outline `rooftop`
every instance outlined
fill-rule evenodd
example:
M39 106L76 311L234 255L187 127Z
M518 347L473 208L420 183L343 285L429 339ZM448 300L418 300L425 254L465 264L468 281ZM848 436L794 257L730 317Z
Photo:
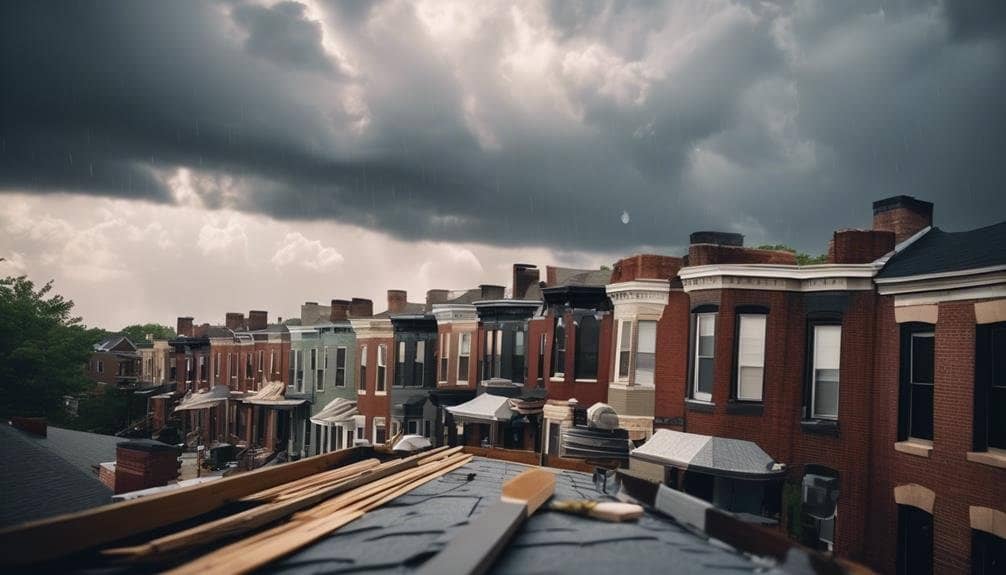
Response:
M102 462L116 460L116 444L127 440L121 438L70 430L48 426L47 437L40 437L22 432L5 424L0 424L0 458L3 462L4 469L0 476L0 489L5 494L0 499L0 525L4 526L87 509L111 502L112 491L99 481L92 467Z
M933 228L891 258L876 277L880 278L904 277L979 269L997 266L1006 266L1006 221L989 226L962 232L947 232L937 228Z

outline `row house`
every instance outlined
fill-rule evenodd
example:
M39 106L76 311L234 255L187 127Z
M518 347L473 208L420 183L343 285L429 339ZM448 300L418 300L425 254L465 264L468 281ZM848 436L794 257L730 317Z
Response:
M389 361L389 354L394 348L394 329L389 315L385 312L378 316L373 315L373 303L369 300L354 299L351 303L349 320L356 338L355 354L358 359L355 385L357 406L360 416L356 421L355 440L365 439L373 443L385 443L389 437L388 432L391 417L390 398L388 393L389 383L394 376L394 363Z
M167 389L170 382L169 371L169 362L171 354L171 349L167 339L155 339L151 338L137 344L138 352L140 356L140 387L147 389Z
M356 338L349 320L352 304L351 300L331 300L331 305L316 312L311 308L306 314L302 308L301 323L308 326L313 319L319 334L317 351L308 351L307 363L313 379L306 385L310 392L310 417L306 437L305 452L309 455L324 453L352 446L355 442L356 423L359 416L356 407L356 367L357 363Z
M460 441L457 423L449 409L467 402L475 398L478 386L478 364L473 358L478 329L478 319L474 302L481 299L481 289L475 289L456 294L435 295L431 308L437 326L436 347L436 388L429 396L437 408L437 420L441 426L434 443L438 445L458 445Z
M129 338L121 335L111 335L93 346L93 351L85 368L85 376L92 381L104 385L120 388L134 388L138 385L141 368L141 357L136 346Z

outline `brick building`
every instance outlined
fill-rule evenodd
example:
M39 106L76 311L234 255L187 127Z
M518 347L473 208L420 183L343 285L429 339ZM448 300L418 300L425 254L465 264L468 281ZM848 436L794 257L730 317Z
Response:
M85 368L85 376L97 383L122 388L135 388L139 383L141 371L141 357L136 347L130 339L121 335L113 335L94 345L92 354Z

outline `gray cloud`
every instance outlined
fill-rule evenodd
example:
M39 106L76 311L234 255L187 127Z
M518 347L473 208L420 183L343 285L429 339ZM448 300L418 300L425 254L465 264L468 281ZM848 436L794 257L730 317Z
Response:
M902 192L937 202L937 222L952 229L982 225L1003 217L1006 140L1001 102L1006 101L1006 45L1000 3L855 3L809 1L775 4L738 2L488 4L330 3L311 10L299 3L7 2L0 4L0 190L35 192L70 191L177 203L169 175L183 167L203 175L194 191L208 208L229 207L291 220L324 219L363 224L405 239L423 238L601 251L680 247L694 228L742 230L753 241L783 241L807 250L822 251L833 228L868 224L870 200ZM630 226L619 221L623 209L631 214Z

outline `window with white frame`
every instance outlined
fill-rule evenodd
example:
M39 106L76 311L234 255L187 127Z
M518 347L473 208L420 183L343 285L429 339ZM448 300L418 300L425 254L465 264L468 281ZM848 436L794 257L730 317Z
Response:
M637 325L637 349L635 357L634 384L648 386L654 386L656 339L657 322L649 320L640 320Z
M426 340L418 340L416 343L416 348L414 362L414 376L417 386L423 386L426 382L425 378L426 370Z
M258 354L257 369L257 373L262 374L264 369L264 351L259 349Z
M377 350L377 361L376 386L375 388L377 393L384 393L386 390L386 373L387 357L386 359L387 347L385 344L379 344Z
M374 444L384 444L387 440L386 426L384 417L375 417L373 421L373 440Z
M198 369L199 377L200 381L204 381L208 378L205 377L206 366L205 365L206 356L202 354L200 354L197 359L198 359Z
M403 339L397 342L396 350L397 348L396 359L396 378L395 385L398 386L410 385L413 383L408 380L408 375L405 368L407 349L406 343Z
M695 319L695 345L693 388L692 397L697 400L706 401L712 401L714 367L715 327L716 313L698 313Z
M744 401L762 401L763 397L764 367L766 320L765 314L740 314L738 318L737 379L736 384L736 399Z
M318 392L324 392L324 382L325 372L328 362L328 348L322 348L321 351L322 358L320 362L316 362L315 379L315 390ZM312 348L312 355L316 354L318 350Z
M467 384L469 377L471 333L460 333L459 338L458 365L458 370L457 381L458 385L462 385Z
M218 352L215 354L214 369L215 380L219 381L221 374L221 354L222 353Z
M566 340L565 323L564 319L561 315L556 322L553 341L551 377L562 379L564 376L565 366Z
M346 369L347 351L346 347L338 347L336 350L336 362L335 385L337 387L345 387L346 383Z
M360 367L360 375L358 385L358 393L364 394L366 393L367 351L367 345L361 346Z
M275 364L276 353L274 350L270 352L270 356L269 369L271 375L277 373L276 365Z
M629 320L620 320L618 323L618 332L617 336L618 342L618 354L616 357L616 381L628 383L629 379L631 355L632 322Z
M441 343L440 341L439 360L440 364L439 373L439 382L448 382L448 370L450 350L450 333L442 333L440 335Z
M841 325L814 325L813 330L813 357L811 391L811 417L815 419L838 419L841 347Z

